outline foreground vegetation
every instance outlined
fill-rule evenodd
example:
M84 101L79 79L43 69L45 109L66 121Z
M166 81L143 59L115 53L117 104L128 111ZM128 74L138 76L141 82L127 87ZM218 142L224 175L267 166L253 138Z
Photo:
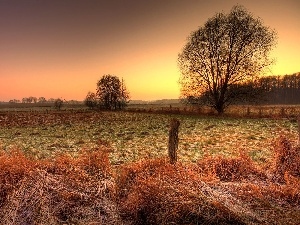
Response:
M97 150L87 150L82 152L75 158L63 155L50 159L36 160L26 157L19 151L2 152L0 159L1 196L0 201L0 219L3 224L169 224L298 224L300 217L300 200L299 155L285 154L299 151L299 149L289 148L289 142L282 138L276 147L277 156L267 171L257 166L246 156L228 159L220 158L205 158L194 164L189 163L172 165L165 158L149 159L133 163L124 164L114 169L110 166L108 155L110 150L107 146L99 145Z
M181 122L179 136L178 164L171 165L165 157L167 153L167 137L171 115L117 112L67 112L12 112L0 114L1 138L0 171L0 221L4 224L297 224L300 219L300 150L297 146L297 123L287 119L258 119L206 117L175 115Z

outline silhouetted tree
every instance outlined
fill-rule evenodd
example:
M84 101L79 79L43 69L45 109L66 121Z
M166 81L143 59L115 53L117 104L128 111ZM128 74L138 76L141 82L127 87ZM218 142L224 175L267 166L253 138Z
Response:
M29 98L25 97L23 98L22 99L22 103L29 103Z
M112 110L113 109L121 109L125 107L129 99L129 94L126 88L123 79L121 83L118 77L111 75L104 75L97 83L97 96L101 105L106 109Z
M20 103L20 100L14 99L10 100L9 99L9 103Z
M63 104L63 100L59 98L55 100L54 103L54 108L58 109L59 110L60 110Z
M47 102L52 103L53 103L57 100L53 98L49 98Z
M300 73L294 73L294 74L282 76L272 76L262 77L259 81L261 87L267 94L267 103L272 104L299 104L300 102Z
M122 77L120 91L119 105L119 109L122 109L126 107L129 102L130 97L123 78Z
M27 98L25 97L26 98L22 98L22 103L36 103L37 102L37 98L32 96L31 96Z
M91 109L92 109L97 106L97 97L95 93L89 92L88 93L84 101L84 104L90 108Z
M241 98L239 91L235 87L236 84L255 83L260 73L273 62L269 57L269 53L275 45L277 37L275 31L263 25L262 21L258 18L254 18L248 11L241 6L234 6L229 14L219 13L211 18L201 27L190 35L187 42L179 56L178 61L181 71L181 76L180 81L182 98L194 96L194 99L204 100L204 103L212 107L219 113L223 113L224 109L233 102L235 98ZM230 90L235 90L233 95ZM242 96L245 91L241 91Z
M47 102L45 97L39 97L38 100L39 103L43 103Z
M37 98L32 96L29 97L31 103L37 103Z

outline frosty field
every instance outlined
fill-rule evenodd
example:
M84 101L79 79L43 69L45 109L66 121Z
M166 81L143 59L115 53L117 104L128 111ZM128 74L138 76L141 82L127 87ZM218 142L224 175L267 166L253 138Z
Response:
M274 141L283 134L296 143L298 136L296 123L287 119L266 119L262 118L256 119L194 116L182 115L171 115L123 112L89 112L64 111L60 112L13 112L0 114L0 146L2 150L17 148L36 158L45 158L53 156L59 153L67 153L75 156L79 150L96 148L99 141L111 145L113 150L110 156L111 163L115 165L147 158L155 158L167 155L167 150L169 122L172 117L180 119L178 157L180 161L189 161L194 162L206 155L238 156L241 151L247 154L255 161L259 163L265 163L271 155Z
M171 115L152 113L112 112L101 112L78 110L70 111L8 112L0 112L0 206L0 221L4 224L120 224L124 225L139 224L297 224L300 218L300 169L299 162L298 128L295 119L250 119L244 118L186 115ZM170 164L166 157L170 119L174 117L180 120L178 158L177 164Z

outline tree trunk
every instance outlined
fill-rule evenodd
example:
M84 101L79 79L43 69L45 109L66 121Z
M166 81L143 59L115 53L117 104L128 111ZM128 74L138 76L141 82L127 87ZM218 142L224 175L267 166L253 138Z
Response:
M220 101L216 104L215 108L219 115L223 114L224 112L224 103L221 101Z
M178 141L178 131L180 123L177 119L174 118L172 119L171 120L169 134L168 152L170 161L171 165L172 164L176 163L177 159L177 155Z

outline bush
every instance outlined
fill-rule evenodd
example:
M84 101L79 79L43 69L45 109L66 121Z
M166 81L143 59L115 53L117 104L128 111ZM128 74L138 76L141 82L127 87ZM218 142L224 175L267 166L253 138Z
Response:
M89 92L88 93L84 101L84 104L91 109L95 108L96 107L98 103L97 101L97 97L95 93Z

